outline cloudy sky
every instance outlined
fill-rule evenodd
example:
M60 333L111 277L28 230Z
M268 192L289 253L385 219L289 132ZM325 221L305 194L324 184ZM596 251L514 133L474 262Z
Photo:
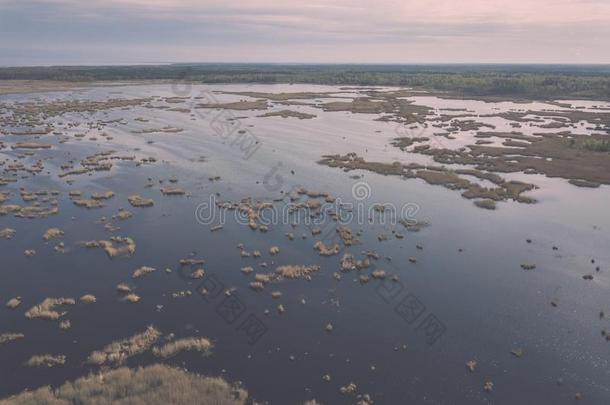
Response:
M177 62L277 62L310 63L610 63L610 0L437 0L433 2L417 0L103 0L0 0L0 65L63 64L103 64Z

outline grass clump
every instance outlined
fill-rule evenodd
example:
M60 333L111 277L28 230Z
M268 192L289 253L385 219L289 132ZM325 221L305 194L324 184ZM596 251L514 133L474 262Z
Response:
M36 355L30 358L25 364L26 366L31 367L48 367L50 368L59 365L65 364L66 360L66 356L60 355L57 356L48 354L42 355Z
M54 238L56 238L60 237L64 235L64 232L58 228L50 228L44 233L43 238L46 242Z
M590 151L595 152L610 152L610 140L599 137L589 136L591 137L584 137L577 140L573 138L569 139L569 143L571 147L575 147L578 149Z
M76 301L72 298L65 298L46 298L42 303L38 305L33 307L27 311L25 315L27 319L31 319L38 318L50 320L56 320L65 314L65 312L61 313L55 310L55 306L71 305L75 305Z
M125 300L131 303L136 303L140 301L141 299L141 297L134 293L131 293L125 296Z
M0 345L11 342L17 340L24 339L25 335L21 333L7 333L3 334L0 334Z
M21 297L16 297L11 299L6 303L6 307L9 309L14 309L18 307L21 303Z
M5 228L0 230L0 238L8 239L12 239L16 234L16 230L11 228Z
M112 198L113 196L114 198L115 193L111 191L107 191L105 192L98 192L92 193L91 198L94 200L107 200Z
M145 331L128 338L118 341L113 342L100 351L95 351L88 357L88 363L97 365L112 364L122 364L126 359L149 350L158 340L162 334L153 326L149 326Z
M322 241L316 241L314 244L314 249L318 251L321 256L330 256L338 254L340 248L338 244L335 244L330 247L326 246Z
M163 365L158 364L135 370L127 368L121 368L102 373L81 378L73 382L67 382L58 388L43 387L31 392L24 392L16 396L0 401L0 405L14 405L37 404L41 405L78 404L97 404L138 405L193 404L236 405L245 405L248 395L245 390L233 386L221 378L213 378L201 376Z
M312 274L320 270L320 267L316 265L309 266L295 265L285 265L277 267L275 273L280 276L285 278L294 279L303 278L307 279L311 278L311 274Z
M91 304L96 302L97 300L95 296L90 294L86 294L79 298L79 301L84 304Z
M141 278L155 271L157 269L147 266L141 266L141 267L135 270L132 276L132 278L136 279Z
M121 256L131 256L135 253L136 249L136 245L132 238L126 237L115 236L109 239L111 240L97 240L84 242L84 246L88 248L102 248L110 258L113 258Z
M491 210L495 210L496 208L496 203L494 200L490 199L482 199L480 200L475 200L474 203L477 207L486 209Z
M154 201L151 199L147 199L142 197L138 195L133 195L128 197L128 200L131 205L135 207L150 207L154 205Z
M185 191L183 189L179 188L161 188L160 190L163 195L169 195L167 196L174 195L184 195L185 193Z
M124 283L119 283L116 288L119 293L126 294L131 293L131 287Z
M183 351L195 351L207 354L213 346L210 340L205 338L198 338L192 337L177 340L173 342L168 343L161 347L157 347L153 348L153 355L166 359L173 357Z

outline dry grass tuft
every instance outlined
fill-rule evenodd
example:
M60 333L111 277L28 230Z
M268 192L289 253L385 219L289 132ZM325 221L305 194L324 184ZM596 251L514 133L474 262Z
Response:
M280 110L282 111L277 111L271 112L261 115L258 116L261 117L273 117L292 118L290 117L301 119L311 119L317 117L314 115L296 111L288 110Z
M318 251L321 256L330 256L338 254L340 248L338 244L334 244L332 247L328 247L321 241L316 241L314 244L314 249Z
M275 272L280 276L285 278L294 279L301 278L310 279L312 274L319 271L320 267L316 265L307 266L297 265L285 265L277 267Z
M185 191L183 189L179 188L161 188L160 190L163 195L184 195L185 193Z
M22 339L26 336L25 335L21 333L7 333L3 334L0 334L0 345L11 342L17 340Z
M131 287L124 283L121 283L116 286L118 292L121 293L127 294L131 292Z
M477 207L486 209L491 210L495 210L496 208L496 203L494 200L490 199L482 199L480 200L475 200L474 203Z
M86 294L79 298L79 301L84 304L91 304L96 302L96 298L95 296L90 294Z
M125 296L125 300L131 303L136 303L140 301L141 299L141 297L133 293L131 293Z
M246 391L240 388L234 387L221 378L213 378L201 376L163 365L154 365L135 370L125 368L121 368L90 376L81 378L73 382L67 382L54 391L49 387L43 387L31 392L25 392L11 398L0 401L0 405L20 405L31 404L50 405L83 404L152 405L183 404L245 405L248 395Z
M376 279L384 279L386 278L386 274L385 271L381 270L376 270L371 273L371 276Z
M370 262L368 258L361 260L356 260L353 255L349 253L345 253L341 259L340 267L342 272L349 272L355 270L359 270L364 269L370 267Z
M70 305L75 305L76 301L72 298L65 298L47 298L40 304L32 308L26 312L25 316L29 319L39 318L43 319L52 320L57 320L66 313L60 313L54 310L55 306Z
M193 279L199 279L203 278L205 274L205 270L201 268L197 269L192 273L190 277Z
M34 142L18 142L11 146L12 149L49 149L53 146L49 144L45 144Z
M98 193L92 193L91 198L95 200L106 200L110 199L114 197L115 193L111 191L106 191L108 192Z
M194 351L201 352L205 354L209 353L209 352L213 346L209 339L192 337L177 340L166 344L159 348L157 347L153 348L153 355L166 359L173 357L183 351Z
M149 350L152 346L161 337L161 333L153 326L149 326L145 331L141 333L120 341L116 341L108 345L101 351L95 351L89 356L88 363L97 365L112 364L122 364L126 359Z
M353 245L356 241L353 236L352 230L348 228L343 226L339 226L336 230L343 242L345 246L349 246Z
M6 307L10 309L14 309L18 307L21 303L21 297L16 297L11 299L6 303Z
M188 258L186 259L181 259L180 258L179 263L181 266L198 265L203 265L205 262L205 260L200 259Z
M36 250L32 249L28 249L24 251L24 255L27 257L34 257L32 256L36 255Z
M142 266L134 271L132 277L132 278L137 279L145 276L155 271L157 269L150 267L146 266Z
M131 205L135 207L150 207L154 205L154 201L151 199L146 199L138 195L133 195L128 197L128 200Z
M5 228L0 230L0 238L8 239L12 239L16 234L16 230L11 228Z
M264 289L264 283L259 281L255 281L249 283L250 288L256 291L260 291Z
M31 367L53 367L57 365L61 365L65 364L66 360L66 356L60 355L56 356L48 354L42 355L36 355L30 358L25 364L26 366Z
M60 237L64 235L63 231L57 228L50 228L44 233L43 238L45 241L49 241L51 239Z
M73 202L76 206L81 207L88 208L86 209L100 208L104 206L105 205L98 200L90 199L82 199L78 198L80 199L74 199Z
M255 281L258 282L265 284L271 282L274 277L270 274L258 273L255 276Z
M112 217L113 219L126 220L132 217L133 215L130 211L119 209L119 211Z
M110 239L112 240L104 240L90 241L84 242L84 246L88 248L102 248L110 258L122 256L131 256L135 253L136 249L136 245L132 238L126 237L121 237L117 236Z

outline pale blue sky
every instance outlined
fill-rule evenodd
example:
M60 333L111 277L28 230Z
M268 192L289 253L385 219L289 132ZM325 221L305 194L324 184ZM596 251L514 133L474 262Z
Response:
M610 0L512 0L439 0L434 2L381 0L377 1L347 0L306 1L251 0L246 2L229 0L0 0L0 65L61 64L103 64L177 62L280 62L315 63L610 63Z

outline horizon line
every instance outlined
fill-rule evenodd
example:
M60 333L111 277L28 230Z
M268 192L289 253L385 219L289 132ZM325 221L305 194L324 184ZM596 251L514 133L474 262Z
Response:
M585 62L581 63L565 62L419 62L413 63L391 62L369 62L365 63L353 62L192 62L168 62L156 61L154 62L137 62L115 63L48 64L8 64L4 65L0 64L0 69L11 68L28 68L95 67L126 67L149 66L166 66L189 65L257 65L280 66L610 66L610 63L600 62Z

